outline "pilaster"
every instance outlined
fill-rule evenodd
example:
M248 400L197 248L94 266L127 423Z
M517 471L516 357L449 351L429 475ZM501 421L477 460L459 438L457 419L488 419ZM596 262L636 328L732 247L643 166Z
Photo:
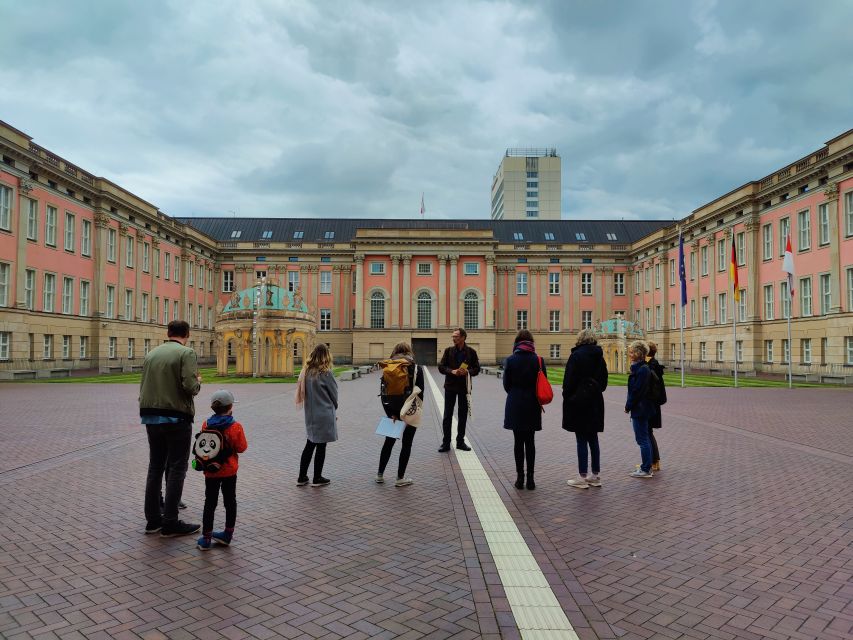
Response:
M412 254L402 254L401 256L403 263L403 274L402 301L403 313L402 326L408 329L412 327L411 316L411 304L412 300L411 281L411 270Z
M451 264L450 273L450 305L449 310L450 314L450 318L449 322L451 327L455 327L459 326L458 317L459 302L458 287L458 264L459 254L452 254L448 256Z
M840 313L842 309L842 301L844 294L841 277L842 268L840 256L841 229L843 228L839 217L840 209L838 205L839 191L838 182L832 182L824 191L828 207L830 250L830 273L831 301L829 313L834 314ZM819 288L819 277L818 279L818 290Z
M487 254L485 258L486 262L486 277L487 275L485 298L485 312L486 316L484 326L489 329L495 329L495 315L494 311L495 293L495 256L492 254Z
M448 329L447 318L446 267L446 263L449 258L446 254L441 254L437 256L439 264L439 278L438 307L437 311L438 315L438 329Z
M364 262L365 258L364 254L358 253L353 256L356 266L356 291L355 295L356 315L355 328L364 328Z
M400 267L401 255L397 254L391 255L392 267L391 302L391 309L390 328L399 328L400 324Z

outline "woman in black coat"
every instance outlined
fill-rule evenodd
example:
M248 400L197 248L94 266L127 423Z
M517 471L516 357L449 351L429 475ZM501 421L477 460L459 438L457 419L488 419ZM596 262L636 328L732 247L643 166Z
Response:
M576 439L579 470L579 477L567 481L567 485L581 489L601 486L600 474L600 452L597 434L604 430L604 410L603 391L607 388L608 372L601 347L597 345L596 337L592 329L584 329L578 335L577 341L566 364L563 385L563 429L575 433ZM588 460L591 456L591 473L589 473Z
M504 428L512 430L514 435L514 451L517 473L516 488L525 489L525 458L527 463L526 487L529 491L535 489L534 474L535 452L534 434L541 429L541 420L542 408L536 396L536 383L540 366L540 357L536 354L532 334L527 330L520 330L516 336L512 355L506 361L503 373L503 386L507 393ZM545 371L544 361L540 367Z

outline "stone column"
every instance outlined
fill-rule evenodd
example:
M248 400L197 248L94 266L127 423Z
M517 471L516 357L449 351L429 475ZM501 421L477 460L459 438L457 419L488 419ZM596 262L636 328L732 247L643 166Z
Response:
M450 305L449 309L450 315L450 326L455 327L459 325L458 318L459 301L458 288L458 264L459 254L451 254L449 257L451 265L450 274Z
M356 291L355 295L356 315L355 328L364 328L364 262L365 258L364 254L355 254L353 258L356 264Z
M91 292L93 297L91 304L95 317L101 318L105 315L106 286L105 275L107 248L107 239L110 216L104 208L97 208L94 217L95 235L93 242L94 275Z
M120 316L124 318L125 308L125 290L126 286L125 282L126 270L126 246L128 242L132 241L128 233L128 225L120 223L117 238L117 255L118 277L116 287L114 303L116 312L116 317ZM132 318L125 318L126 321Z
M581 286L580 267L570 267L570 292L574 299L575 303L572 315L572 323L574 331L579 331L581 327Z
M756 209L746 220L744 225L745 233L745 242L747 270L746 291L747 310L747 322L755 323L760 320L763 293L761 289L759 269L760 261L760 217Z
M313 312L319 324L319 280L320 266L317 264L312 265L310 270L311 276L311 298L313 305Z
M343 289L343 274L342 267L335 264L332 268L332 287L331 292L332 296L331 325L332 329L342 329L342 323L340 302Z
M537 266L530 266L527 271L528 273L528 296L529 300L528 311L528 327L533 333L540 329L538 318L538 292L539 272L540 268Z
M160 309L159 304L155 304L155 299L157 291L157 284L156 269L152 268L150 270L151 284L149 296L149 322L156 323ZM151 243L151 268L155 260L155 256L159 256L159 252L161 244L158 238L152 236Z
M487 254L485 258L486 260L486 274L487 278L486 285L486 294L485 307L486 321L484 325L486 328L495 330L495 319L494 306L496 293L495 288L495 256L492 254Z
M598 314L598 320L600 321L605 319L604 312L604 302L602 294L602 282L604 275L604 268L597 266L593 272L593 296L595 304L594 305L594 316Z
M609 319L613 314L612 308L614 285L614 271L613 267L609 266L603 268L603 290L602 294L603 304L603 313L602 320Z
M26 309L26 302L25 287L27 262L26 258L27 250L27 207L23 206L25 198L30 192L34 186L31 180L24 178L19 179L19 196L16 200L18 207L17 239L16 248L16 261L10 265L8 284L15 283L15 295L14 300L7 296L9 305L19 309ZM41 228L43 233L43 224Z
M561 266L561 287L560 291L563 305L562 304L561 322L563 331L572 331L574 328L570 314L570 301L572 297L572 291L570 283L570 275L573 267L565 266Z
M717 239L715 234L711 234L708 238L711 244L708 246L709 254L708 258L709 272L709 313L711 324L717 324L718 320L716 294L716 268L715 259L716 243ZM727 300L728 304L733 300Z
M183 248L180 255L181 261L181 267L179 270L181 273L179 310L180 316L186 320L191 326L194 326L191 318L186 317L187 312L188 294L188 280L184 265L186 265L190 258L190 252L185 248ZM251 269L251 265L247 268Z
M497 276L496 299L496 316L495 329L499 331L503 330L505 324L504 315L506 308L506 267L503 265L496 265Z
M391 309L390 328L400 328L400 267L401 255L397 254L391 255L392 267L391 300Z
M349 330L353 324L351 316L352 306L352 280L353 274L352 267L348 265L343 265L341 269L342 278L341 282L343 294L342 307L341 329L345 329Z
M412 329L411 312L412 293L411 288L411 270L412 254L402 254L403 268L403 286L401 294L402 298L403 315L402 324L403 328Z
M838 205L839 190L837 182L832 182L824 191L827 200L829 224L830 252L830 283L832 295L829 313L834 314L840 313L842 309L842 301L844 294L842 287L841 272L842 268L840 254L840 245L842 224L839 219L840 209ZM818 296L821 296L819 278L817 282Z
M701 268L700 261L699 248L700 244L698 239L694 239L691 245L692 252L695 256L696 270L695 272L694 289L695 302L697 318L692 319L693 323L691 327L701 326L702 315L701 292L700 282L701 280L700 272ZM689 264L688 266L688 278L689 276Z
M546 265L540 268L540 308L540 319L541 329L544 331L550 331L550 315L548 307L549 295L549 269Z
M143 261L142 260L144 238L139 232L135 237L136 242L135 253L135 259L134 300L134 317L137 322L142 321L141 305L142 295L142 287L141 282Z
M449 258L445 253L437 256L439 264L439 274L438 311L438 328L443 329L447 329L447 305L446 282L446 263Z
M512 331L516 331L516 303L517 293L516 270L515 266L507 265L506 269L507 289L508 293L507 316L507 322L505 329Z

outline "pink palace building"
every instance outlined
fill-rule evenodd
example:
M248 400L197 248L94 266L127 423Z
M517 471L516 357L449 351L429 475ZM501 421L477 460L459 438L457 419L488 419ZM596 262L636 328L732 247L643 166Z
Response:
M612 370L624 370L624 343L635 335L657 341L660 360L672 368L681 362L678 230L684 235L687 289L684 332L686 368L730 374L736 363L740 375L786 372L790 360L797 379L853 382L853 129L835 138L812 153L702 205L679 221L555 220L432 220L273 218L175 218L105 178L95 176L33 142L31 137L0 121L0 378L66 375L73 369L130 370L140 367L146 352L165 338L165 324L178 317L191 323L191 344L203 362L219 361L221 371L252 348L248 331L225 334L217 330L234 302L251 308L260 281L295 295L315 331L310 339L329 343L337 362L368 363L386 356L397 341L412 341L421 362L434 364L456 326L464 327L484 363L496 363L510 353L516 330L527 327L535 334L538 350L553 364L564 363L581 327L598 328ZM790 306L782 259L790 233L796 271L793 302ZM740 302L734 302L728 274L732 237L736 246ZM298 359L310 343L283 339L274 345ZM787 337L787 315L792 315L792 340ZM732 313L737 319L737 340L733 339Z

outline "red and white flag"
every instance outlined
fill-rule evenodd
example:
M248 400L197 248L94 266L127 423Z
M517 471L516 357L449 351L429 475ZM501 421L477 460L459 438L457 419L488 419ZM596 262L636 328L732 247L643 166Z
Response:
M794 264L790 234L787 238L786 248L783 260L783 266L782 268L783 272L787 273L788 281L788 288L792 298L794 295Z

